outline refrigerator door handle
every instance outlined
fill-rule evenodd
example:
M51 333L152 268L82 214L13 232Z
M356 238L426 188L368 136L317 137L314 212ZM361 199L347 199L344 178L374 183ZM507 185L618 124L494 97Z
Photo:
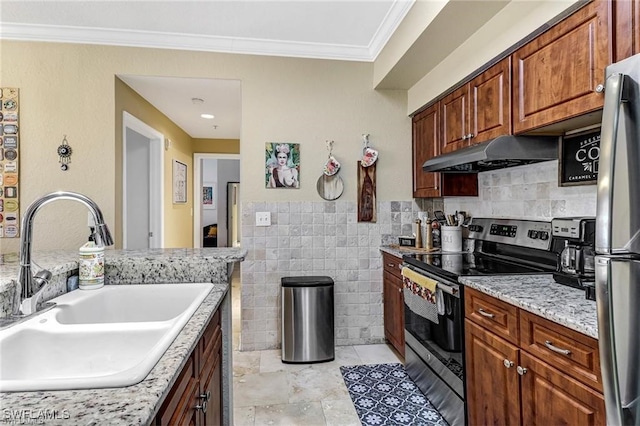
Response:
M600 167L597 186L596 244L596 252L610 255L612 246L612 210L615 162L615 156L622 99L625 74L615 73L606 78L605 95L601 129L600 152Z
M623 412L621 400L616 354L612 297L612 293L610 285L611 270L610 265L611 259L597 256L595 268L596 299L597 309L600 360L606 411L607 425L623 425Z

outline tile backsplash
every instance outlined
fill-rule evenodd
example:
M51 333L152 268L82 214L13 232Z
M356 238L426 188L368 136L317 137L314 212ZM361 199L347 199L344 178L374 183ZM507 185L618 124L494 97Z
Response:
M357 223L357 202L346 201L242 203L242 247L248 250L247 258L241 264L241 350L257 350L279 348L281 341L281 278L287 276L330 276L334 281L336 345L379 343L384 341L382 301L382 263L379 246L396 242L399 235L411 235L418 211L434 209L431 200L378 202L377 223ZM271 212L271 227L255 227L255 212Z
M456 210L462 210L476 217L517 218L536 220L549 220L555 217L586 216L596 216L596 185L589 185L562 187L558 186L558 160L485 172L478 174L479 184L479 197L458 197L444 198L444 207L447 212L451 213Z

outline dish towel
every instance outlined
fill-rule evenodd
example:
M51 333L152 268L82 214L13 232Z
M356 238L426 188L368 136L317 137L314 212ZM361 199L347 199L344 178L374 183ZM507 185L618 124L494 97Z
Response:
M405 304L413 313L434 323L439 325L438 310L436 303L437 299L437 291L442 291L437 288L437 282L421 275L408 268L403 268L402 272L404 289L403 292Z
M401 273L403 277L404 287L412 291L413 293L434 304L436 303L436 292L437 282L414 271L407 267L403 267Z

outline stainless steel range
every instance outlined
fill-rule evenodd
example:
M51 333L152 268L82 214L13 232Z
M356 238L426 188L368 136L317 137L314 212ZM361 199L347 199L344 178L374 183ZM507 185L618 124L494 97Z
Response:
M428 306L409 290L405 289L405 365L408 373L450 425L464 425L466 420L464 370L464 287L458 283L458 276L484 275L553 273L558 270L559 253L552 243L552 231L551 222L498 219L474 218L469 226L469 236L474 246L472 251L461 253L412 254L403 256L403 265L437 282L437 287L442 292L437 295L436 312L432 306Z

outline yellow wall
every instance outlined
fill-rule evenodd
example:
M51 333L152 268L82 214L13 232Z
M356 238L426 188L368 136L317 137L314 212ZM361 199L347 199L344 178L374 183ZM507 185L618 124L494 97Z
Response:
M120 189L123 185L122 178L122 130L123 110L129 113L161 133L171 141L170 147L164 153L164 240L166 248L177 248L192 247L192 232L191 215L193 203L193 181L192 174L188 174L187 187L187 204L172 204L172 160L175 159L187 165L188 171L193 171L193 147L192 138L179 127L116 76L115 81L115 168L116 193L114 202L116 215L114 219L115 227L116 247L122 247L122 201Z
M371 87L373 64L350 62L106 46L12 41L0 40L0 83L4 86L18 87L21 91L21 208L46 192L54 190L72 190L86 194L100 204L108 224L115 225L120 194L120 131L116 121L122 118L116 107L115 76L121 74L184 77L237 79L242 81L241 175L244 201L289 200L321 201L314 187L327 157L325 140L335 140L334 154L343 165L340 174L345 182L343 199L356 201L356 165L362 149L361 133L370 133L372 145L379 150L377 195L379 200L411 199L411 125L406 113L406 91L374 91ZM87 239L86 214L84 207L67 202L59 202L46 207L36 220L34 249L75 249ZM301 143L301 190L266 189L264 182L264 143L276 141ZM184 220L191 205L172 206L166 216L167 227L191 239L191 220ZM65 133L74 151L69 172L60 171L55 150ZM173 128L158 129L176 141L167 161L173 156L191 166L191 147L182 145ZM16 250L18 241L3 239L2 252ZM164 186L169 187L168 174Z
M195 139L192 139L192 147L194 153L213 153L236 154L240 154L240 141L237 139L204 139L199 138Z

